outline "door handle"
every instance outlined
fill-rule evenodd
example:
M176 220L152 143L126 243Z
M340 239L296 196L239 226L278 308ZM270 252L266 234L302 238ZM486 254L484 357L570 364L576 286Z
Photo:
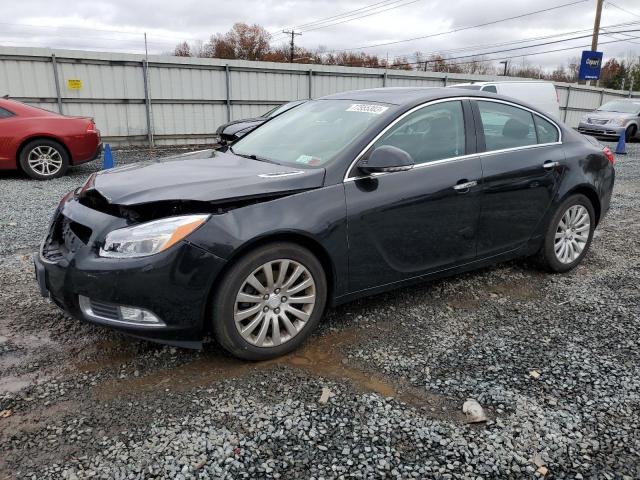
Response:
M552 161L548 160L549 161L545 161L542 166L545 169L550 170L560 166L560 162L556 161Z
M459 183L453 186L453 189L457 191L462 191L467 190L470 188L477 186L477 181L468 181L470 182L463 183Z

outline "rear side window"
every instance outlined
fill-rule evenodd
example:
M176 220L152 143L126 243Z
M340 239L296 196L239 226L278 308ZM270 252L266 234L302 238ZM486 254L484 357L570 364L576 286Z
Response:
M0 107L0 118L6 118L14 116L14 114L8 110L5 109Z
M520 147L531 145L535 145L537 142L535 126L532 114L528 111L509 105L493 102L479 101L477 102L479 109L485 138L486 150L489 151Z
M419 109L406 117L388 131L374 144L373 148L390 145L400 148L410 154L416 164L420 164L458 156L465 154L465 135L463 110L461 101L449 101L435 104Z
M547 143L553 143L558 141L558 131L555 125L539 116L535 115L534 118L538 140L538 143L542 144Z
M489 85L491 86L486 86L481 89L484 91L490 92L494 93L497 93L497 89L496 86L495 86Z

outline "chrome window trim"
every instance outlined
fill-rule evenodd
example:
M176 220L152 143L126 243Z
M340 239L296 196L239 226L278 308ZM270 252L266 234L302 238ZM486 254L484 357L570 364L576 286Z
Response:
M401 115L388 125L365 146L351 163L348 168L342 182L347 182L387 174L384 172L361 176L350 176L357 163L369 149L376 142L390 129L407 116L421 109L435 104L453 101L471 100L480 101L484 101L504 104L525 110L546 120L556 127L558 134L558 141L549 143L528 145L524 146L505 149L480 152L433 161L415 165L412 169L405 171L411 171L433 165L462 160L474 157L479 157L508 152L562 144L562 131L555 120L547 116L522 105L509 101L484 97L466 96L460 97L450 97L442 99L432 100L414 107Z

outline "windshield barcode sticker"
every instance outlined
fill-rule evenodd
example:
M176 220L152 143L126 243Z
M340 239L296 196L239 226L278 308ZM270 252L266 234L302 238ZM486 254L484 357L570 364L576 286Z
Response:
M379 115L385 112L389 107L379 105L369 104L352 104L346 111L354 112L369 113Z

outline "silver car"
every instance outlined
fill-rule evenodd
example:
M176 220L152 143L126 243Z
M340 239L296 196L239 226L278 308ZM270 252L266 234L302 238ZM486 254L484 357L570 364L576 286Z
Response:
M624 132L626 141L630 140L637 137L640 130L640 100L631 100L621 99L608 102L604 104L594 111L587 114L581 119L578 127L578 131L585 134L601 137L618 137Z

